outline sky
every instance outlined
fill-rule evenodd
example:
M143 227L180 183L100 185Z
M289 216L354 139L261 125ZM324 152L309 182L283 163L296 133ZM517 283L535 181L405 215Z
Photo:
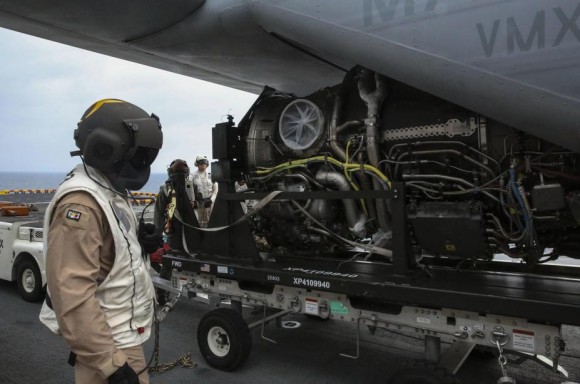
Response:
M105 98L115 98L125 100L159 116L163 127L164 139L163 147L152 167L153 173L163 173L174 158L184 158L192 167L196 155L205 155L211 159L211 129L217 123L225 121L228 114L233 115L235 123L241 119L258 96L244 92L146 66L118 59L0 28L0 172L67 172L79 162L79 157L71 158L69 152L77 149L74 143L73 132L82 114L93 102Z

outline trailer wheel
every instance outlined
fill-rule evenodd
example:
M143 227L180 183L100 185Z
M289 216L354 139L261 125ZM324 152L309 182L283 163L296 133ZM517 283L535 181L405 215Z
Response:
M459 379L454 375L450 373L445 369L434 363L426 362L416 362L413 366L400 370L392 376L388 382L388 384L460 384Z
M44 295L40 271L35 261L29 259L25 259L19 264L16 277L18 290L23 300L30 302L37 302L42 300Z
M197 337L199 348L206 362L213 367L225 371L230 371L238 367L246 360L250 353L252 345L251 335L248 327L240 314L235 311L228 308L219 308L209 312L203 316L198 326Z

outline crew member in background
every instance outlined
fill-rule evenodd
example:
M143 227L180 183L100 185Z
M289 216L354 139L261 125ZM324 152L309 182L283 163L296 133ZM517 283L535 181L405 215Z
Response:
M154 288L148 271L149 266L138 237L138 222L128 200L128 190L140 190L149 179L150 167L162 145L163 136L159 119L133 104L118 99L105 99L92 104L83 115L74 134L75 143L79 150L70 153L81 157L82 162L71 171L57 190L46 212L44 224L44 239L48 293L40 314L40 320L54 332L63 336L71 350L68 362L74 366L75 382L81 384L140 384L150 383L142 345L150 336L154 312Z
M218 192L218 183L212 183L211 174L207 170L209 163L206 156L198 156L195 162L195 166L197 166L197 171L192 172L191 179L201 196L202 198L202 206L195 209L197 219L201 227L206 227L210 217L212 208Z
M151 262L153 267L159 272L159 276L164 279L170 280L171 276L171 269L162 266L162 257L164 253L170 250L184 250L183 242L184 238L182 216L184 208L183 204L187 204L194 209L202 204L201 196L198 192L194 184L188 181L190 174L190 170L186 161L181 159L175 159L171 163L167 170L168 178L160 188L155 204L154 214L155 238L162 237L164 233L166 239L166 243L162 248L151 254ZM160 288L157 292L157 297L159 305L163 305L167 302L168 292Z
M190 175L190 170L186 161L181 159L174 159L168 168L168 178L160 188L155 204L154 217L155 230L160 236L164 232L167 238L167 242L172 249L183 250L183 236L182 231L183 225L179 218L180 199L184 199L194 209L203 205L201 194L198 191L196 185L189 181ZM178 216L174 215L177 208Z

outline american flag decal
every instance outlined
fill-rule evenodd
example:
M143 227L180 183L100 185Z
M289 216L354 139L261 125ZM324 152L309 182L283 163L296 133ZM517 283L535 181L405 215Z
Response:
M67 219L76 220L74 221L79 221L81 217L81 212L73 210L68 210L66 215Z

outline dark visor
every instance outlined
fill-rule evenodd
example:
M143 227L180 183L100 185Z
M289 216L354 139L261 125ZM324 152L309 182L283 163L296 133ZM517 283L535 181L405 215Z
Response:
M128 127L133 137L134 147L141 147L155 149L161 149L163 141L163 135L158 120L154 118L142 118L140 119L131 119L123 120L124 124Z

